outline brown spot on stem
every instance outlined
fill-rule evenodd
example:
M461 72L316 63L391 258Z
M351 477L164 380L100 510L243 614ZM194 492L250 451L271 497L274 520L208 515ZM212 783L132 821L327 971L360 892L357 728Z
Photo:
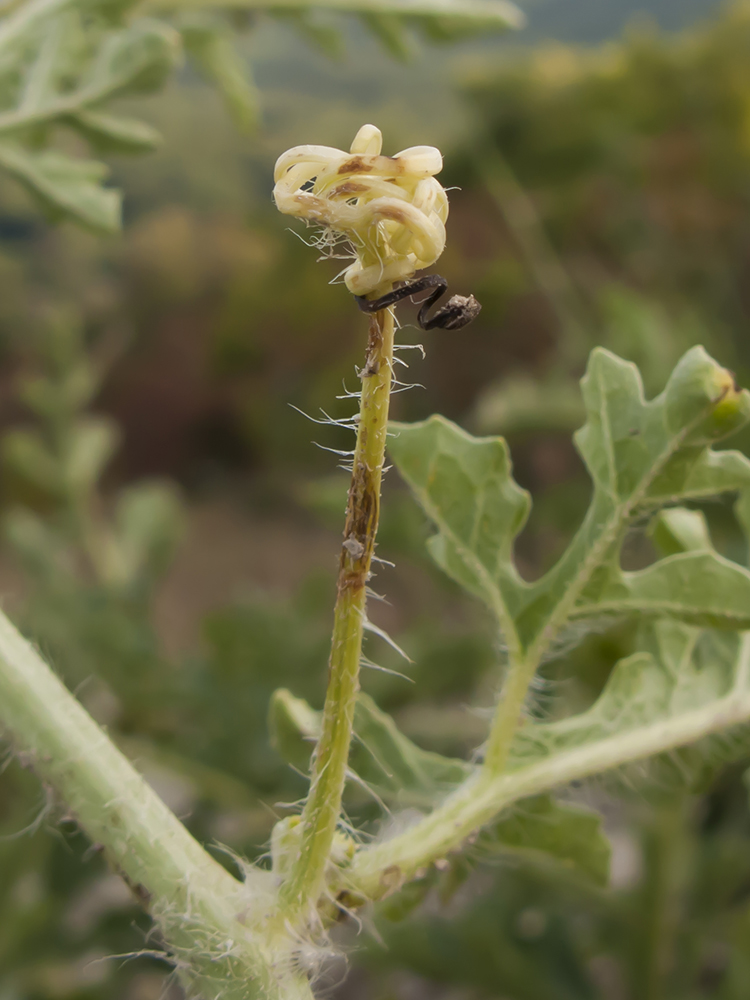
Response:
M141 884L130 879L122 870L118 868L118 873L125 882L140 904L146 908L150 905L152 897L151 893Z
M364 378L369 377L378 373L380 369L380 357L383 343L382 328L379 312L371 316L369 325L368 338L365 367L360 371L360 377Z

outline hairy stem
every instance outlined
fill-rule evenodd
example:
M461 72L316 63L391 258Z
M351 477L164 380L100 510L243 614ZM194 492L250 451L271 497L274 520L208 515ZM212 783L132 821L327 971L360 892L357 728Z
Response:
M384 310L371 317L365 366L361 373L362 385L360 413L339 570L332 642L322 732L314 753L310 792L302 816L302 835L299 855L281 892L284 918L294 921L311 913L324 889L327 868L340 815L357 696L363 634L366 618L366 594L379 518L380 490L385 450L393 361L394 315L391 310Z
M23 764L32 768L40 778L60 795L93 842L99 845L158 923L188 991L209 1000L309 1000L311 995L306 978L274 966L257 934L251 933L252 899L246 887L232 877L205 852L11 623L0 613L0 728Z
M529 688L537 669L538 662L536 658L526 659L516 662L511 657L500 700L494 716L484 756L484 768L490 774L496 776L503 772L513 738L518 727Z

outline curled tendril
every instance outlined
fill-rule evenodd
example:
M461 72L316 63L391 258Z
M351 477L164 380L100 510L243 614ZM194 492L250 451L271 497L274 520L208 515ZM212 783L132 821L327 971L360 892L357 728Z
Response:
M356 300L361 310L370 314L389 307L401 300L428 289L434 289L421 304L418 315L418 323L423 330L427 331L437 328L448 330L457 330L467 325L474 320L481 310L481 305L472 294L468 296L454 295L430 317L429 310L447 291L447 280L439 275L427 275L402 285L378 299L368 299L360 297Z
M381 155L382 135L376 127L366 124L357 133L349 152L325 146L305 145L292 148L280 156L275 167L274 199L279 210L344 235L352 244L355 261L344 271L344 280L349 291L358 296L368 295L394 282L407 280L417 270L433 265L444 249L448 203L445 191L434 175L442 169L442 156L437 148L426 146L411 147L391 157Z

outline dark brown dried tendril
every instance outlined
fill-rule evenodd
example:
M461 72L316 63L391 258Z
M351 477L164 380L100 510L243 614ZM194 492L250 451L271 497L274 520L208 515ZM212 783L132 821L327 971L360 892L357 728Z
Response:
M440 275L427 275L404 284L376 300L369 300L364 297L355 296L359 308L366 313L375 313L391 306L401 300L430 288L435 289L423 302L419 310L417 320L423 330L439 329L454 330L464 327L476 317L482 308L473 295L466 296L454 295L431 318L427 318L428 311L447 290L447 280Z

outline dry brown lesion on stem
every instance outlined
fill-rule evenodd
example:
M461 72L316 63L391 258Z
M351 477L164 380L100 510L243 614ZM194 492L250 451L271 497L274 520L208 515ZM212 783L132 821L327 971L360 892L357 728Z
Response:
M346 523L339 568L338 587L339 593L348 589L356 590L366 585L372 559L379 516L379 497L374 485L374 477L365 463L361 462L354 468L352 483L350 489Z
M369 576L379 519L380 497L380 482L382 474L382 455L378 455L380 465L373 470L368 463L368 438L371 430L370 421L363 420L364 412L361 418L349 492L338 580L338 592L365 587ZM363 381L363 412L365 409L365 381L381 375L383 340L382 322L386 313L378 313L370 318L368 342L365 365L360 374Z

